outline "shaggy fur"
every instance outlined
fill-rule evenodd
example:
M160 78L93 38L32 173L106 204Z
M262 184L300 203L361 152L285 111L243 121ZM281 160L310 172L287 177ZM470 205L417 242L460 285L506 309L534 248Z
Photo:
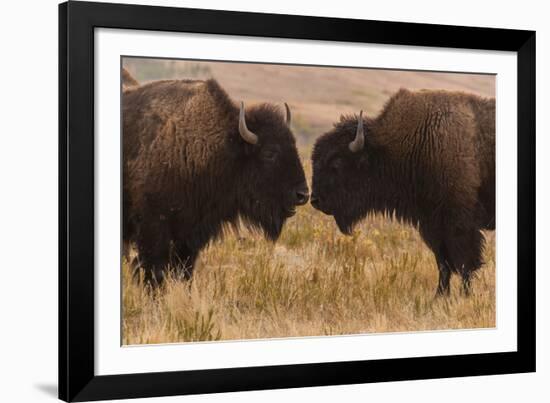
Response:
M139 86L139 82L136 80L134 78L125 68L122 68L122 84L123 90L124 90L137 86Z
M285 220L294 214L296 205L306 203L297 199L297 192L307 191L304 173L298 155L293 134L286 124L281 109L267 103L246 109L247 127L258 136L259 142L254 146L243 140L238 131L239 110L216 81L169 80L156 82L125 91L123 99L123 137L124 159L123 176L124 240L135 242L139 253L139 260L148 277L155 276L157 280L162 279L164 267L170 263L183 269L186 276L190 278L198 252L211 240L222 233L224 226L242 221L249 226L263 231L268 238L274 240L279 237Z
M341 231L349 235L356 222L372 212L394 213L399 219L417 226L425 242L435 254L440 273L438 294L448 294L451 272L462 275L464 291L469 292L471 274L481 266L484 240L481 229L495 229L495 101L464 93L440 91L415 91L399 90L387 103L377 118L364 118L365 144L363 150L352 154L347 145L354 139L359 116L343 116L333 129L318 139L313 152L313 190L312 201L316 207L327 214L333 215Z

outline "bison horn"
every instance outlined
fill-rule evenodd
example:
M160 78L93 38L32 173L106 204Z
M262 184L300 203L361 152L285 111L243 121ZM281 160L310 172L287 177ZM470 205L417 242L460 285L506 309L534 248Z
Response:
M284 106L285 104L286 114L286 118L285 122L287 126L290 126L291 122L291 114L290 109L287 103L285 101Z
M358 120L358 122L355 139L351 142L349 144L349 149L354 153L362 150L364 146L365 139L363 127L362 110L361 111Z
M257 144L258 140L258 136L248 129L246 125L245 116L245 109L244 104L242 101L241 104L239 118L239 132L242 138L247 142L251 144Z

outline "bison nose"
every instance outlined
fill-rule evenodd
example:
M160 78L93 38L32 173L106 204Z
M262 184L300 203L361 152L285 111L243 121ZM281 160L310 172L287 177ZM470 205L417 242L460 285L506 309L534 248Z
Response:
M309 199L309 191L307 187L299 188L296 192L296 201L297 205L303 205L307 203Z
M313 207L318 208L319 206L319 199L318 197L314 192L311 196L311 203Z

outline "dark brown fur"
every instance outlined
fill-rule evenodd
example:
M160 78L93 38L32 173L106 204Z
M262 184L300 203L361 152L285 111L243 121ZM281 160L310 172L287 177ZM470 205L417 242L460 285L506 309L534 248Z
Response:
M495 101L464 93L440 91L427 91L411 92L401 89L388 102L377 118L365 119L365 145L362 151L352 154L347 145L355 138L358 116L343 116L333 129L318 139L313 152L313 189L312 202L322 211L333 216L342 232L349 233L356 222L371 212L394 212L401 220L417 225L423 238L435 255L440 273L438 294L448 294L451 273L460 273L463 279L464 289L468 292L472 273L481 266L484 241L481 229L495 229Z
M255 146L245 142L239 134L238 123L239 110L216 81L169 80L156 82L125 91L123 99L124 198L124 240L136 242L141 264L146 270L146 274L162 278L164 267L170 263L183 269L188 278L191 274L197 254L212 239L221 234L224 226L234 224L240 219L250 226L262 230L269 239L277 239L287 218L294 214L297 190L307 189L304 173L297 152L294 136L286 124L280 109L268 103L246 109L246 121L249 129L258 135L259 141Z

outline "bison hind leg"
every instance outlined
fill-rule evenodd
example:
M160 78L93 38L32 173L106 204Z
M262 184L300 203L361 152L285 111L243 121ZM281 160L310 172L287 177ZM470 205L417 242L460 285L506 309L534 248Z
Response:
M181 241L176 241L173 243L171 260L173 264L177 274L183 276L184 279L189 280L192 278L193 272L195 267L195 263L198 255L198 251L193 248L189 247L185 242Z
M476 272L483 264L482 254L484 245L484 237L478 228L457 228L452 233L445 241L446 256L450 269L455 273L460 274L462 281L462 287L465 295L471 295L471 281Z
M142 279L144 285L154 288L161 286L163 283L165 278L167 267L149 266L143 265L139 258L135 257L132 262L131 266L133 271L134 276L137 280Z
M143 269L145 283L153 286L157 286L163 283L165 275L165 271L169 269L170 257L170 238L166 227L160 222L151 220L150 222L145 222L140 226L137 238L135 242L138 252L138 260L135 265L136 269L135 273L139 273L139 269Z

